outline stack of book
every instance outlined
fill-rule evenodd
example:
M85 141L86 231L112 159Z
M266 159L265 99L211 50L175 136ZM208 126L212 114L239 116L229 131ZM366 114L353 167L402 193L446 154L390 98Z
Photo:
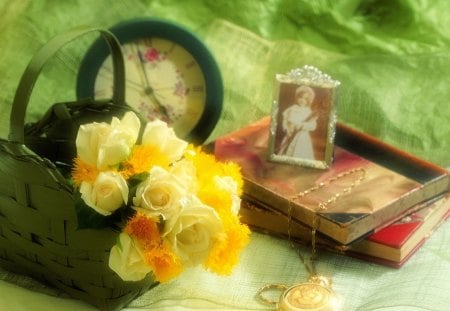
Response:
M450 173L446 170L386 144L370 136L338 123L336 128L334 158L330 167L324 170L291 165L269 161L269 142L270 116L215 140L214 153L219 160L236 162L241 165L244 178L244 198L241 210L242 221L257 230L294 239L307 244L311 242L311 227L317 227L316 244L331 250L392 266L399 267L420 247L435 228L450 215ZM325 208L320 208L320 204L333 199Z

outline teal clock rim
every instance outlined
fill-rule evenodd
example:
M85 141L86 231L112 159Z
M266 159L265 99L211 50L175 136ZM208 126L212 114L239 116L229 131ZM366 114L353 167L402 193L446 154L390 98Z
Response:
M119 23L113 26L109 29L117 38L121 44L122 44L145 38L157 37L173 41L186 49L196 60L201 69L205 80L206 96L204 109L197 123L189 133L183 138L193 143L200 144L206 140L214 129L219 120L223 106L223 83L219 67L212 54L202 41L194 34L182 26L167 20L151 18L138 18ZM76 94L78 99L89 98L94 98L95 89L94 91L95 81L101 66L106 58L110 55L109 47L99 37L88 49L80 64L77 77L76 86Z

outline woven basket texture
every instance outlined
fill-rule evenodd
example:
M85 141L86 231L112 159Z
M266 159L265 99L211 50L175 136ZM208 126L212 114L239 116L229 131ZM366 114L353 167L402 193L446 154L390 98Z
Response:
M150 276L139 282L125 282L108 267L109 250L116 242L119 232L110 228L98 230L90 229L79 229L75 209L74 190L55 163L35 153L21 141L11 140L11 134L9 140L0 139L0 263L3 268L21 274L25 274L63 290L71 296L85 301L103 310L119 310L136 297L156 285ZM99 29L89 29L76 32L74 37Z

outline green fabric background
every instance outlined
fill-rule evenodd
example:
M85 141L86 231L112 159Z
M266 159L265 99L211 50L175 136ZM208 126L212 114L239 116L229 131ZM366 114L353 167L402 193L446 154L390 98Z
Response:
M0 62L0 103L1 136L6 136L10 105L21 73L34 52L52 36L66 29L82 24L88 24L108 27L120 21L139 16L158 16L179 22L203 38L216 57L224 77L225 97L223 117L211 139L270 112L273 75L307 64L313 65L342 82L338 104L338 119L410 152L443 166L450 166L450 138L450 105L448 105L450 77L450 32L446 31L450 25L448 1L422 1L404 0L366 1L348 0L334 1L270 0L262 1L170 0L86 1L80 0L52 1L0 0L0 39L1 43ZM54 63L50 63L37 85L29 112L30 119L37 118L44 105L74 99L74 80L79 59L93 38L87 38L84 44L68 47Z
M450 167L450 106L447 101L450 96L450 3L446 0L427 1L401 0L315 0L248 0L129 0L125 1L89 0L0 0L0 137L7 137L11 103L21 74L33 54L54 35L77 25L86 24L108 27L132 17L157 16L178 22L199 35L213 52L220 66L224 81L224 112L209 140L268 114L271 108L272 85L275 73L283 73L293 68L312 64L341 82L338 103L338 120L380 138L389 143L443 166ZM333 275L336 291L344 297L344 310L447 310L450 305L450 224L446 222L402 269L396 270L338 255L321 252L319 271ZM190 271L175 281L158 287L132 303L129 309L176 310L192 309L245 310L269 309L256 302L253 295L264 283L279 282L294 283L305 279L306 273L287 242L254 233L251 242L233 276L224 279L196 270ZM84 52L94 38L88 36L62 50L46 67L36 85L27 114L28 120L36 120L53 102L75 100L75 80L78 64ZM89 306L79 302L52 296L58 293L12 275L0 273L1 297L0 306L7 305L9 310L24 310L24 306L34 306L35 310L91 310ZM10 282L33 287L33 292L14 286Z

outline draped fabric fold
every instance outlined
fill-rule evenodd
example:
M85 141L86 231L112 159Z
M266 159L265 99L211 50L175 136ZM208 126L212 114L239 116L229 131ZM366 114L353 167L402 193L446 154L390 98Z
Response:
M263 1L167 0L88 1L84 0L53 1L3 0L0 4L0 137L7 137L11 105L20 76L31 57L49 38L62 31L83 24L107 28L123 20L145 16L163 18L178 22L199 35L214 54L222 73L224 84L224 107L220 120L208 141L267 115L271 110L274 75L308 64L313 65L340 82L337 112L339 121L375 136L391 144L442 166L450 167L450 31L450 2L445 0L427 1L401 0L267 0ZM411 306L408 310L446 310L450 304L450 258L448 248L450 244L450 223L444 223L403 268L396 270L321 251L318 269L333 276L335 291L343 296L345 310L375 310L388 307ZM287 242L253 232L251 242L236 272L228 278L215 277L197 270L190 271L178 280L153 289L131 304L129 310L142 307L154 310L204 308L247 310L268 309L253 299L258 287L270 282L293 283L305 280L306 272ZM38 103L61 102L74 97L76 74L81 56L93 39L88 37L77 45L63 49L37 82L27 115L27 121L37 120L47 108ZM13 297L0 298L0 304L16 302L9 310L20 310L25 296L42 304L44 310L54 310L66 301L50 289L43 290L31 280L17 282L17 277L0 270L0 288L6 287ZM10 282L31 286L33 291L12 287ZM90 310L89 306L76 304L75 310Z

